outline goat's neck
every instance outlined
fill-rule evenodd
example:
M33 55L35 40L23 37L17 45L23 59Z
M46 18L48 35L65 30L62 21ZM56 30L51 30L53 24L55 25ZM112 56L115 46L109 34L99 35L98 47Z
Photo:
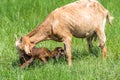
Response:
M53 18L52 20L53 16L49 16L45 19L46 20L41 23L43 24L41 24L31 32L28 34L26 35L30 38L31 42L36 43L40 42L41 41L50 39L50 35L52 34L52 25L51 25Z
M27 35L29 36L31 42L36 44L37 43L41 41L50 39L51 31L51 27L46 26L42 26L42 25L36 28L36 29L31 32L32 33Z

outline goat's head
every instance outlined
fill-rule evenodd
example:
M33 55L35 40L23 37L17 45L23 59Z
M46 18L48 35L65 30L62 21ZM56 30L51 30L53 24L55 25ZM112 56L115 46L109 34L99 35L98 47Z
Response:
M30 55L32 54L30 54L32 49L34 46L34 44L32 44L29 37L25 36L21 37L19 40L16 36L15 38L16 40L15 44L17 48L17 49L25 51L26 54Z

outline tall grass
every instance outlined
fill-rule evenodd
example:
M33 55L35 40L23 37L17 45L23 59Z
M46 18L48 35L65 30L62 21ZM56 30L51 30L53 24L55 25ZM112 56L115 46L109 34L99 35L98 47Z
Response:
M106 28L107 44L108 49L107 58L103 61L101 58L101 54L100 50L97 46L97 42L94 42L95 47L94 48L94 54L89 53L86 40L76 39L78 38L73 38L72 42L72 46L73 64L71 67L68 66L66 60L62 59L58 62L54 62L53 58L49 60L48 63L43 65L40 61L36 60L35 59L34 64L29 67L25 69L20 69L18 65L18 56L14 43L15 42L14 38L14 34L17 34L19 37L24 35L31 31L33 29L38 25L46 18L48 14L56 8L57 8L71 2L76 1L74 0L0 0L0 80L120 80L120 51L119 53L120 47L119 48L120 43L120 39L119 35L120 29L120 9L119 0L99 0L110 12L115 18L113 22L113 25L111 26L108 24L106 24ZM62 45L64 44L53 41L47 41L39 43L38 46L41 47L46 47L50 49L51 50L55 48L57 46L64 46Z

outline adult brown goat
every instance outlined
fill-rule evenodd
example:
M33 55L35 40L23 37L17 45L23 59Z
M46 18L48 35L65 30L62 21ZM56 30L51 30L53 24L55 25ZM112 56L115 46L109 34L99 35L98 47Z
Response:
M30 55L31 53L32 48L38 43L45 40L54 40L59 42L63 42L64 43L64 47L65 49L68 62L69 66L70 65L72 64L71 57L72 57L71 52L71 48L72 44L71 43L72 39L72 35L78 38L87 38L88 43L91 43L91 36L95 34L97 35L99 42L100 47L102 51L102 53L103 59L106 55L107 51L105 43L106 41L105 30L105 26L106 20L107 18L110 24L112 20L112 18L109 13L107 9L106 9L96 0L79 0L81 1L77 1L64 6L56 9L50 13L46 19L36 28L31 32L26 35L22 36L22 38L18 41L19 42L15 45L19 47L19 49L23 50L27 53L26 54Z

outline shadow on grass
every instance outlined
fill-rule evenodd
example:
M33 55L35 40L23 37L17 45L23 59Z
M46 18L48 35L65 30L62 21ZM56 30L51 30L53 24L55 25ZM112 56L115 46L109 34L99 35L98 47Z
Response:
M94 56L98 57L100 53L100 48L98 47L93 47L93 52L90 54L96 55Z
M49 59L48 59L47 63L43 63L43 62L37 59L34 60L30 65L25 67L23 70L35 69L36 68L43 67L48 64L49 66L49 64L56 65L63 64L67 64L67 62L65 58L60 58L59 61L54 60L56 59L51 58ZM15 68L20 68L20 64L19 59L15 59L17 60L13 60L12 63L12 67ZM22 68L21 67L21 69L22 69Z
M19 60L17 59L15 60L13 60L12 63L12 67L14 68L19 67Z
M73 58L73 60L77 58L79 59L86 58L88 56L92 56L90 55L97 57L99 57L100 51L99 47L93 47L93 49L91 53L89 50L81 50L83 51L77 50L73 50L72 54Z
M31 68L35 68L37 64L38 67L39 66L43 66L45 64L43 63L42 62L38 60L34 60L33 62L24 68L25 69ZM12 61L12 67L14 68L18 68L19 67L20 69L20 64L19 59L15 59L17 60Z

